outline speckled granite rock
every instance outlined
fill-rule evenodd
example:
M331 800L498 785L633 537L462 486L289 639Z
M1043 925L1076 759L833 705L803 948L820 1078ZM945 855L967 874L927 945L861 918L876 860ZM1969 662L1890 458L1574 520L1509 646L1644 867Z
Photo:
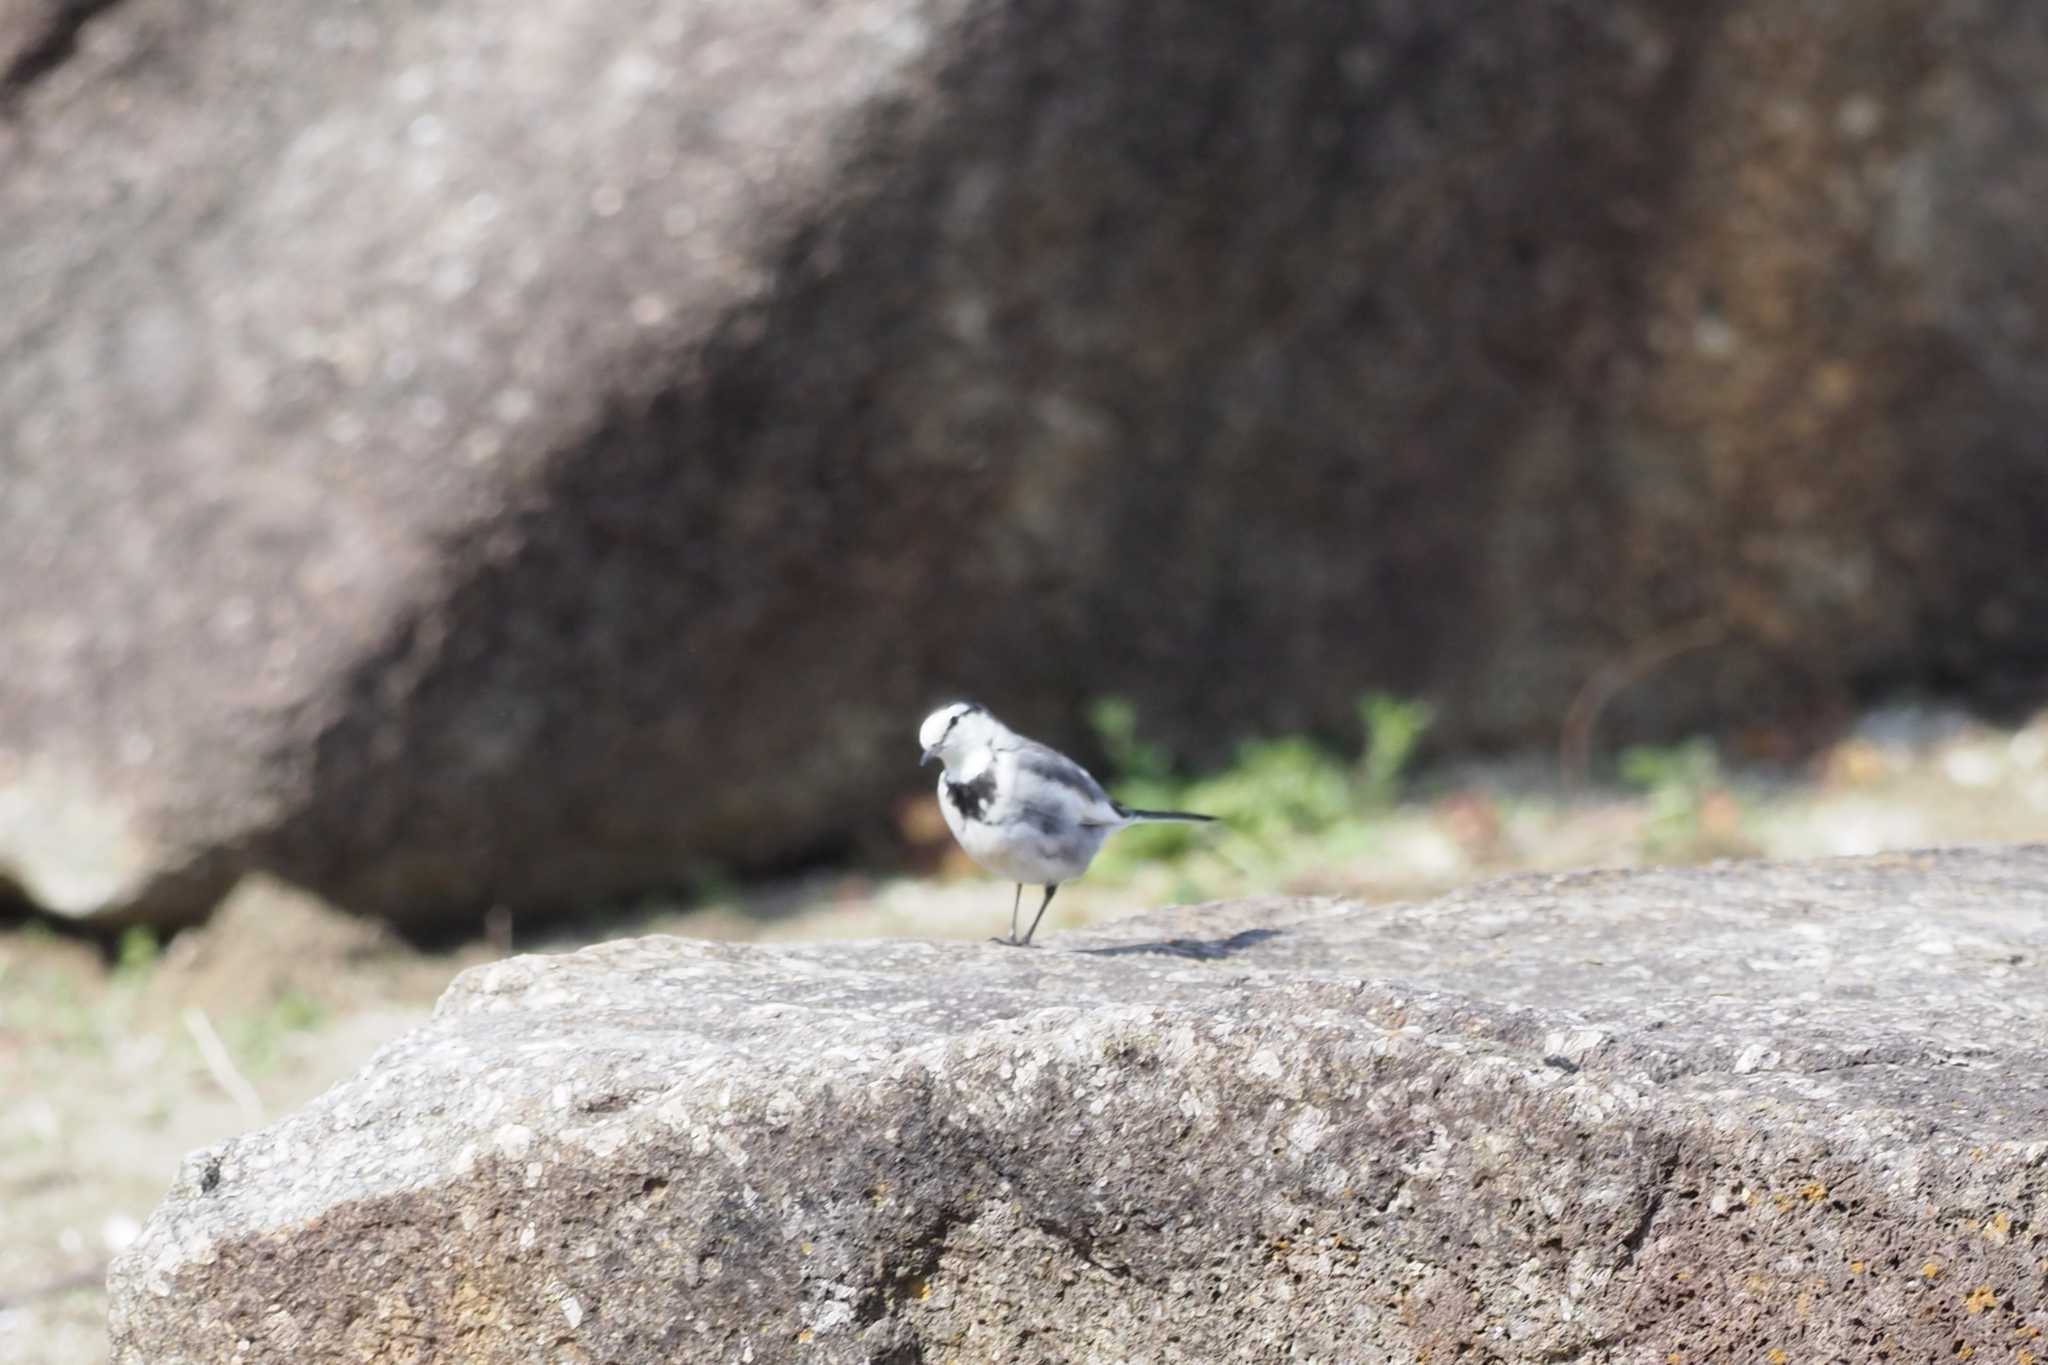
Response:
M431 1022L294 1118L190 1158L167 1202L113 1273L112 1335L121 1365L229 1362L1276 1360L1680 1361L2014 1359L2048 1328L2048 986L2048 847L1823 863L1534 878L1397 909L1275 900L1161 911L1037 950L898 942L758 948L651 939L496 964L461 976Z

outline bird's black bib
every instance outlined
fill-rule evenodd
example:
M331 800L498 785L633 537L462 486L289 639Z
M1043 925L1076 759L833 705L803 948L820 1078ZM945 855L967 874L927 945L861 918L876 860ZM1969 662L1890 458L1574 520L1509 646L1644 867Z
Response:
M972 780L962 783L948 778L945 783L948 799L966 820L977 821L982 820L995 792L996 779L992 764Z

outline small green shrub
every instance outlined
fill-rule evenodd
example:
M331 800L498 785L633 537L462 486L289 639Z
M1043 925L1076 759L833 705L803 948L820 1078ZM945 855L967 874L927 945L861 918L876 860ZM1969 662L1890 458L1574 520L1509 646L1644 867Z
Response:
M1090 719L1110 764L1110 786L1125 805L1148 809L1189 810L1216 816L1224 828L1191 824L1145 825L1129 831L1106 847L1097 866L1110 876L1121 875L1145 861L1174 858L1200 847L1221 845L1247 854L1271 850L1286 840L1323 835L1391 805L1433 714L1428 705L1373 693L1360 699L1358 709L1367 744L1363 756L1352 762L1304 735L1241 741L1230 766L1196 778L1178 778L1173 756L1164 746L1140 739L1136 707L1123 698L1105 698L1090 708Z
M1741 811L1729 787L1716 746L1705 738L1695 738L1669 746L1636 746L1625 749L1618 758L1617 771L1623 783L1644 793L1649 807L1643 843L1650 854L1660 858L1691 857L1738 850L1724 847L1730 831L1714 827L1728 817L1720 812ZM1709 811L1711 801L1719 802L1719 811Z
M116 950L115 970L118 975L130 978L145 976L156 964L161 954L161 943L154 929L147 925L136 924L124 929L119 938Z
M267 1004L234 1019L229 1030L235 1054L252 1073L263 1074L274 1070L284 1058L289 1036L316 1030L327 1018L330 1011L324 1002L295 988L287 988Z
M1108 697L1096 701L1090 709L1089 720L1118 780L1131 783L1168 782L1173 766L1171 756L1163 745L1139 741L1137 737L1137 712L1134 704L1124 698Z
M1422 740L1434 719L1434 710L1429 704L1375 692L1360 698L1358 709L1367 744L1363 760L1366 793L1381 804L1392 803Z
M1653 796L1662 793L1695 793L1721 781L1719 758L1714 745L1704 738L1693 738L1682 743L1662 746L1632 746L1622 752L1618 760L1618 774L1625 784Z

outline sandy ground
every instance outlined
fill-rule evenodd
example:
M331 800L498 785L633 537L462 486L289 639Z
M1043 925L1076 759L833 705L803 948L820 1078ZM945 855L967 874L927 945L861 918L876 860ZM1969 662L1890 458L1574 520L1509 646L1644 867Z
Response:
M453 951L423 952L283 887L257 881L242 888L211 924L161 949L138 937L114 954L36 924L0 924L0 1365L90 1365L104 1359L105 1259L134 1236L186 1153L283 1113L354 1071L380 1045L422 1019L453 973L516 948L546 952L645 931L759 941L894 936L981 938L1006 927L1010 890L974 875L931 843L931 876L881 879L846 872L736 890L690 909L655 905L530 936L515 925ZM1855 735L1795 774L1724 773L1710 761L1649 789L1563 795L1543 762L1426 774L1418 799L1296 843L1226 843L1173 863L1073 885L1056 900L1046 928L1072 927L1159 905L1278 890L1400 900L1523 869L1693 860L1728 855L1808 856L1941 844L2048 840L2048 716L2018 729L1988 727L1943 712L1895 711L1870 716ZM930 838L936 811L907 808L903 825L914 839Z

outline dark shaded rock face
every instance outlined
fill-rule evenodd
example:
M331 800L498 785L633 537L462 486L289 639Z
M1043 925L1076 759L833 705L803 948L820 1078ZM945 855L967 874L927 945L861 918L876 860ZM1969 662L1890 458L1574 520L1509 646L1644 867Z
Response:
M2048 509L2040 200L2048 26L2037 6L1565 0L1520 4L1067 5L1009 0L637 0L592 14L514 0L326 6L30 0L1 14L0 460L0 873L60 911L195 914L237 870L259 864L349 906L419 920L672 885L698 865L784 862L861 836L910 777L910 726L941 695L971 693L1059 741L1090 697L1135 694L1152 731L1197 759L1246 731L1344 725L1367 687L1432 696L1451 743L1548 739L1587 676L1617 661L1664 660L1607 713L1612 735L1813 714L1879 684L2040 681L2048 580L2033 571Z
M1522 879L1407 908L1275 900L1164 911L1031 950L897 942L754 949L653 938L481 968L460 977L431 1023L292 1119L190 1158L171 1195L112 1273L117 1362L675 1360L1344 1360L1647 1361L2006 1358L2048 1328L2048 1048L2048 847L1848 861Z

